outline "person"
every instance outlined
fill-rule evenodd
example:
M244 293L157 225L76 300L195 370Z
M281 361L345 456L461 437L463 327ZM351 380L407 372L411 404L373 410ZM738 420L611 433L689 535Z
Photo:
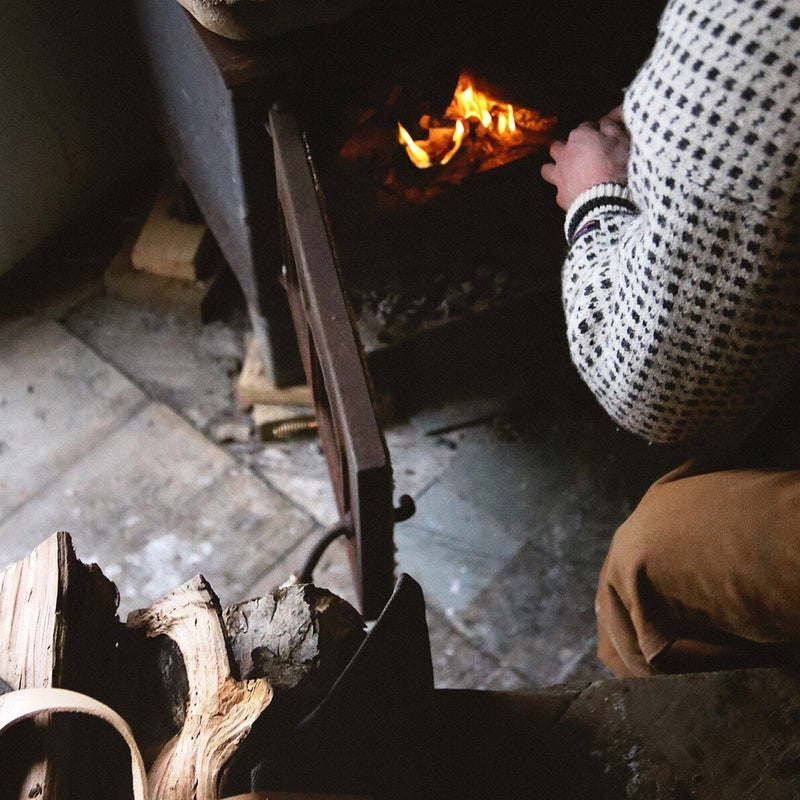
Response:
M541 176L557 188L556 201L564 210L568 250L562 272L562 294L571 356L581 377L618 425L655 443L688 443L699 455L652 485L631 517L616 531L600 576L596 601L599 657L619 676L772 662L800 651L800 433L791 412L800 409L793 387L800 359L800 8L787 0L669 0L662 14L654 48L625 93L622 105L595 123L585 122L552 146Z

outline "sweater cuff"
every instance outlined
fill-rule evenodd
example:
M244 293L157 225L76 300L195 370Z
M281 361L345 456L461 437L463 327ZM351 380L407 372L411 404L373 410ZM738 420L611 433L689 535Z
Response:
M634 214L639 210L631 198L629 189L625 185L618 183L601 183L593 186L581 193L573 202L567 212L564 225L564 229L568 245L572 245L576 239L581 225L588 216L609 211L623 210Z

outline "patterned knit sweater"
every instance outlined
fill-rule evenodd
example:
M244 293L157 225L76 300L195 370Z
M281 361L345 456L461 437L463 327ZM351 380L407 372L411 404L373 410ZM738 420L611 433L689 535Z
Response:
M601 404L620 425L653 441L667 442L728 435L755 422L800 364L800 0L671 0L664 11L655 48L625 95L624 116L632 138L627 187L603 184L577 198L566 216L570 248L563 270L563 296L572 359Z

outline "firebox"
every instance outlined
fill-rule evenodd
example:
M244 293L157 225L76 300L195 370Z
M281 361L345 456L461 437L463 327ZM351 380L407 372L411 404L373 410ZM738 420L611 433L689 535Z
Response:
M394 587L393 524L412 511L407 498L394 510L391 464L372 397L369 364L412 339L432 336L454 324L476 325L542 291L557 289L563 253L562 213L555 207L553 191L538 175L550 142L584 119L599 117L621 101L623 91L651 46L663 2L652 0L570 0L525 4L440 1L436 4L375 0L337 24L306 28L259 42L231 42L205 30L174 0L144 0L136 5L163 135L176 164L242 287L267 373L278 386L296 382L300 367L313 392L320 432L342 521L325 538L346 534L363 614L374 619Z

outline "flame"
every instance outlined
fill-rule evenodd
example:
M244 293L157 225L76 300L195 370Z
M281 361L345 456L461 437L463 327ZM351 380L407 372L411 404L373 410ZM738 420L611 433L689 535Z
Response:
M417 142L413 140L411 136L402 124L398 123L399 135L399 139L400 143L405 145L409 157L415 165L422 169L429 168L432 164L429 154L425 150L423 146L426 142Z
M446 165L452 158L460 148L466 133L467 129L462 120L458 119L455 125L455 129L453 135L453 144L449 151L439 160L439 165Z
M497 123L498 131L501 135L506 133L513 134L517 129L516 120L514 114L513 106L508 105L508 109L506 114L502 114L497 117Z
M398 122L398 140L405 148L409 158L419 169L426 169L436 165L441 166L450 162L459 150L469 135L488 137L500 146L516 146L522 142L523 135L520 129L520 122L527 131L544 131L553 124L553 120L539 117L536 113L523 109L519 109L519 116L512 105L495 99L477 88L466 73L462 73L443 119L434 124L426 117L421 118L419 126L428 130L428 139L415 140L404 126Z
M494 118L491 109L493 101L485 94L476 90L465 76L461 76L452 100L445 116L452 116L456 115L468 121L473 119L487 129L491 127Z

